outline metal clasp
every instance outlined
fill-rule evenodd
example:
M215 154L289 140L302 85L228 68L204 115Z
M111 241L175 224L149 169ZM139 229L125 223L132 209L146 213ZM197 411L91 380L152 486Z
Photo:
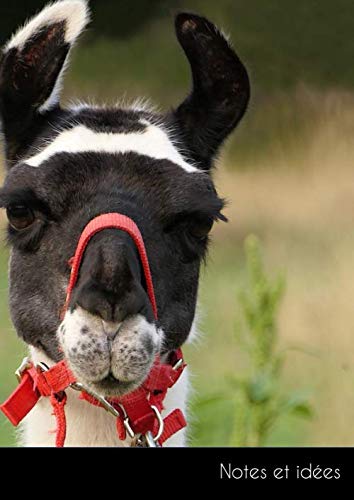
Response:
M151 404L151 407L157 418L159 424L159 428L155 437L149 430L145 435L136 435L130 424L129 417L123 405L118 402L118 405L122 412L123 416L123 424L129 436L133 441L132 445L135 446L158 447L158 442L164 430L164 422L161 414L157 407ZM121 418L120 412L105 398L91 389L91 388L79 382L75 382L70 385L71 388L80 392L85 392L97 400L107 412L117 418Z
M164 422L161 414L157 407L151 404L151 408L152 408L158 420L159 428L157 433L154 437L151 431L146 432L144 435L137 436L132 443L132 447L161 447L158 441L162 435L164 428Z
M160 446L155 440L155 439L153 436L151 431L148 431L140 440L140 442L138 446L142 447L155 448Z
M117 409L102 396L94 391L90 388L79 382L75 382L70 385L71 388L77 391L81 392L85 392L89 395L98 401L106 411L112 415L117 418L121 418L121 415ZM118 404L123 414L123 423L126 430L130 438L134 439L135 435L133 430L130 425L129 418L123 405Z

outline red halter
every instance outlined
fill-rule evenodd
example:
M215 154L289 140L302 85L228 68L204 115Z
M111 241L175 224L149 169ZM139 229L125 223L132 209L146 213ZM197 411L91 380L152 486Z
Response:
M69 387L81 391L81 398L110 412L116 418L118 438L123 441L128 433L136 445L148 446L159 445L185 426L186 422L181 410L176 409L163 419L160 412L164 409L163 402L167 392L177 381L185 368L181 350L179 349L171 354L168 364L161 363L158 355L147 378L138 389L122 397L107 400L76 381L64 360L49 368L42 363L35 367L27 358L17 372L20 384L0 408L14 425L18 425L35 405L41 396L50 398L57 424L56 447L64 446L66 434L66 424L64 407L66 402L65 390ZM91 220L84 229L80 237L74 256L71 260L72 268L64 308L64 314L69 306L72 292L77 282L80 267L85 250L90 240L97 232L110 228L126 231L133 240L138 250L145 277L147 291L155 319L157 320L157 309L151 273L142 235L134 221L127 216L117 213L107 213L99 216Z

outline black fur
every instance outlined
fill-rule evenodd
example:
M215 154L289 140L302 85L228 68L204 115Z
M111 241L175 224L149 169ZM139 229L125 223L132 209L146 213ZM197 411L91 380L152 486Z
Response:
M8 160L14 162L19 156L26 146L31 143L49 118L40 115L36 112L45 102L50 95L66 60L70 47L64 40L65 28L64 22L52 24L41 30L29 39L21 50L17 48L13 48L3 53L0 63L0 109L5 137L6 153Z
M4 186L0 192L0 205L5 208L13 204L23 204L31 208L36 216L36 224L19 232L9 229L8 236L12 249L10 272L10 304L12 317L18 334L28 343L39 347L55 360L61 358L56 336L69 273L68 259L73 255L80 234L87 223L95 216L107 212L120 212L132 218L141 230L149 257L156 295L160 324L165 333L164 351L169 351L183 344L189 334L195 313L200 265L207 249L208 232L215 220L224 219L221 213L223 202L218 196L208 171L219 146L241 118L246 108L249 96L249 83L245 68L218 30L206 19L190 14L180 14L176 19L177 36L191 64L193 79L193 93L173 112L161 115L135 110L86 108L81 110L62 109L58 104L42 115L37 111L50 94L70 48L64 41L64 26L59 22L43 29L27 43L22 51L12 49L3 55L0 67L0 104L6 148L8 171ZM70 308L81 307L106 320L118 322L140 311L150 323L153 319L136 250L128 235L119 231L106 230L93 238L87 249ZM81 124L97 132L144 133L145 126L140 123L141 117L167 128L173 125L182 151L205 172L190 173L168 160L158 160L134 153L118 154L100 153L56 154L38 168L26 165L26 157L42 148L62 130Z
M239 59L227 41L217 28L205 18L187 13L181 13L176 18L175 24L177 37L185 52L190 64L192 72L193 86L190 96L179 106L174 114L182 139L186 146L190 156L202 169L207 170L211 167L213 159L219 147L228 134L232 131L245 113L250 95L250 87L247 72Z

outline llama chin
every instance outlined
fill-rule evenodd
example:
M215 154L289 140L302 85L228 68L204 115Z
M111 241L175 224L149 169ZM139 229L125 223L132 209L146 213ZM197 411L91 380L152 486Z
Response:
M182 12L175 17L175 33L191 68L193 85L188 97L170 110L159 112L145 105L99 107L91 103L65 107L59 104L63 78L72 47L90 19L88 4L85 0L62 0L50 4L16 33L4 47L0 65L0 106L7 170L4 184L0 191L0 207L7 209L8 241L11 246L9 279L11 316L18 335L29 345L33 362L44 362L51 366L65 357L77 379L90 385L103 395L122 394L138 386L147 375L157 354L164 360L172 359L176 351L195 334L195 320L200 268L207 254L210 232L214 223L227 220L223 214L224 201L217 193L212 176L214 161L223 142L243 117L249 101L250 87L247 70L224 35L207 18ZM135 222L143 238L154 284L158 318L149 298L147 282L138 251L130 235L116 228L106 228L93 236L86 246L78 276L64 321L61 315L70 274L69 260L73 255L83 228L100 214L118 213ZM114 419L101 410L82 401L74 391L68 389L67 416L69 446L127 446L130 442L118 442ZM50 432L55 426L48 401L43 398L25 419L22 442L27 445L54 446L54 436ZM165 399L165 414L176 408L186 411L189 375L185 372ZM186 443L185 431L180 431L166 444L182 446Z

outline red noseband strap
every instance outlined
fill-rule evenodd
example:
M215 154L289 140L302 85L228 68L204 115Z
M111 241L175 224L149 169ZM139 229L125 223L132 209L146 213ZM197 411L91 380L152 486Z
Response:
M71 274L67 290L67 294L63 312L65 313L69 305L72 293L77 281L80 267L85 250L91 238L97 233L105 229L114 228L127 232L134 242L138 250L145 277L147 291L150 301L155 319L157 320L157 308L150 268L143 239L139 229L133 220L126 216L118 213L107 213L96 217L89 222L81 234L72 262L72 267Z

